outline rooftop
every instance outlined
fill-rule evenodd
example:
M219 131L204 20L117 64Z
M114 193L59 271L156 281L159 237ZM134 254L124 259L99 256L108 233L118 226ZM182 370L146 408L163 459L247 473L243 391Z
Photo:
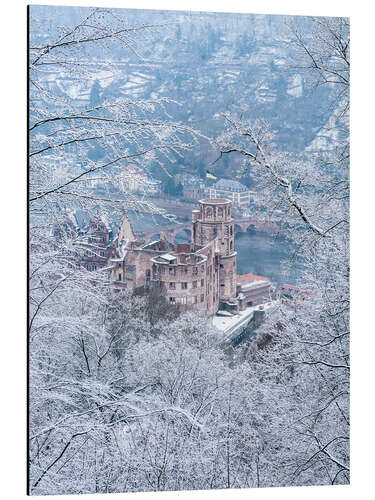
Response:
M174 266L179 265L196 266L203 263L207 260L207 256L196 253L167 253L155 256L150 260L156 264L162 264Z
M237 283L239 283L243 285L249 283L261 281L269 281L269 278L252 274L253 273L250 273L242 275L237 275Z
M155 230L155 234L159 234L163 226L167 227L171 224L170 220L160 215L149 213L133 211L128 211L127 214L128 218L135 233L145 232L149 232Z
M167 254L160 255L159 258L165 260L169 262L171 262L175 260L176 260L177 257L173 255L166 253Z
M212 318L212 322L215 327L225 336L229 335L248 322L251 318L255 310L269 310L275 307L276 302L269 302L261 305L253 306L249 307L238 313L231 316L220 316L216 315Z

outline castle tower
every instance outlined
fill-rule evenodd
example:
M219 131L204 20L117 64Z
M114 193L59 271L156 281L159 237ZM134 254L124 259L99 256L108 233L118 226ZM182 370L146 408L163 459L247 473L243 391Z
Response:
M193 243L198 246L204 246L216 238L216 251L219 257L220 264L219 269L219 296L220 300L227 300L236 296L236 283L237 279L236 260L236 252L234 246L234 222L231 212L231 201L224 199L205 199L199 201L199 210L194 210L192 214Z

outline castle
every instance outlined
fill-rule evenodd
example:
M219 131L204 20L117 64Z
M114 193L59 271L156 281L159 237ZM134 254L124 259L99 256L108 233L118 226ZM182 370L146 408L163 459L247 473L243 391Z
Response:
M243 310L247 307L261 304L270 300L271 284L269 279L252 275L237 276L234 226L231 201L226 199L204 199L199 201L199 210L192 211L192 242L174 245L162 238L156 241L148 242L138 240L135 236L129 219L125 216L117 236L108 263L111 283L117 288L122 290L156 286L160 288L161 292L171 304L178 304L185 309L198 311L208 316L215 315L220 308L231 312Z

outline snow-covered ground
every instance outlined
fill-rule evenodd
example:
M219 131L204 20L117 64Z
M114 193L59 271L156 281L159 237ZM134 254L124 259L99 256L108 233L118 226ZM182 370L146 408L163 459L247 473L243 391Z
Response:
M212 324L225 336L244 325L250 320L255 310L271 311L277 304L276 300L272 302L266 303L261 305L249 307L238 313L232 316L219 316L215 315L212 319Z

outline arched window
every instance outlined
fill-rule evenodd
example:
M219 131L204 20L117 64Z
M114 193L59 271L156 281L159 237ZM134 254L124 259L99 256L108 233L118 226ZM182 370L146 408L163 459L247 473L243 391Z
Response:
M218 215L219 217L223 217L223 209L224 208L220 207L218 209Z
M206 210L206 217L208 218L212 218L212 216L213 212L211 207L207 207Z

